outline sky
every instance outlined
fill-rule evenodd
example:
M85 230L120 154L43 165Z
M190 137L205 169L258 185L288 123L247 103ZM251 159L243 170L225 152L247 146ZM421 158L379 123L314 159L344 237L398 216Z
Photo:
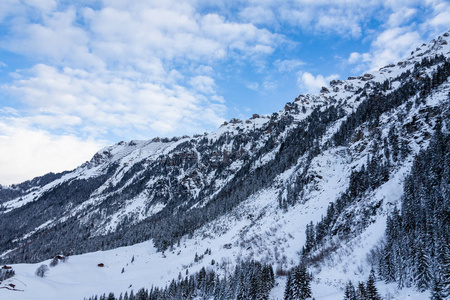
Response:
M80 0L76 1L40 0L0 0L0 184L7 185L24 181L47 173L73 169L91 158L99 149L118 142L187 135L215 131L224 121L234 118L247 119L254 113L269 114L278 111L301 94L316 93L331 80L365 73L398 61L409 54L411 50L450 29L450 2L440 0L386 0L289 0L285 1L265 0L193 0L189 1L115 0Z

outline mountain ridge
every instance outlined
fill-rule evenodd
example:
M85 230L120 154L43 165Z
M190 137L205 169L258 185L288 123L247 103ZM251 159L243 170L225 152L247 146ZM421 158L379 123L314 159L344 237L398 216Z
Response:
M4 263L41 261L59 253L78 254L126 246L151 239L158 251L173 252L191 239L203 244L226 236L229 242L220 242L220 249L230 257L235 255L243 259L256 259L285 268L293 267L303 255L308 254L316 275L326 273L327 264L335 268L338 254L350 256L349 247L365 249L356 255L359 262L383 236L387 216L400 202L402 181L412 166L413 156L426 147L440 119L448 132L450 85L441 73L446 72L449 62L449 31L438 38L417 48L406 60L382 68L378 71L345 80L335 80L318 95L301 95L278 112L268 116L255 115L247 120L232 119L213 133L190 137L123 142L99 150L90 161L72 171L40 177L10 188L4 187L0 190L1 220L0 258ZM307 246L308 237L305 231L310 222L321 224L323 231L316 244ZM369 233L377 237L365 247L354 240ZM21 186L25 189L19 196L10 191ZM357 271L358 265L346 267Z

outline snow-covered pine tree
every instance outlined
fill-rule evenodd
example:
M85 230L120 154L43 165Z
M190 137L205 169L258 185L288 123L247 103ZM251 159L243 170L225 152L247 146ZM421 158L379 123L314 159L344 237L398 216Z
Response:
M367 281L365 290L366 296L365 300L381 300L381 298L376 287L375 282L375 274L373 268L372 270Z
M434 274L430 290L431 297L430 295L430 300L444 300L443 291L441 281L439 274Z
M311 275L307 271L306 267L302 264L293 268L287 280L285 292L285 299L306 299L311 297L311 286L310 288Z
M367 300L366 297L367 297L366 292L366 288L364 282L359 282L358 285L356 292L357 299L360 300Z
M422 292L428 289L430 285L432 277L430 269L430 265L429 258L428 254L422 242L421 241L421 237L419 236L419 240L416 247L416 260L415 258L416 263L414 280L418 290Z
M284 294L284 299L287 300L291 300L293 296L292 291L292 286L291 288L292 282L291 274L290 272L287 276L285 289Z
M344 298L342 299L347 300L358 300L355 288L352 282L350 281L347 282L345 289Z

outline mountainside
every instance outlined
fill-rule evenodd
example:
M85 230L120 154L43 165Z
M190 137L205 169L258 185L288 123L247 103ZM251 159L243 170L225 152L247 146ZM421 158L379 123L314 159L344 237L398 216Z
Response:
M125 290L133 281L136 288L165 285L179 273L198 271L204 266L211 268L220 276L227 275L235 265L253 260L272 265L279 275L301 262L312 272L313 296L317 299L340 299L347 280L367 280L371 268L385 268L376 275L387 282L398 282L401 275L384 270L394 259L386 258L380 263L381 252L397 256L390 241L386 242L385 231L397 209L407 212L402 203L414 185L407 175L418 171L416 156L425 157L424 151L437 140L447 146L450 132L450 31L417 49L405 60L382 68L378 71L345 80L334 80L317 95L301 95L285 105L283 110L268 116L253 115L249 120L233 119L223 124L217 131L192 137L156 138L150 141L121 142L101 150L89 161L72 171L56 174L51 173L20 184L0 188L0 264L35 263L50 259L59 254L74 255L127 246L128 251L147 245L151 253L139 250L149 267L157 261L159 275L149 282L131 276L133 267L122 276L127 279L108 286L117 293ZM424 195L433 194L445 211L438 211L447 217L450 185L448 150L442 150L442 162L434 168L437 180L424 183L423 190L431 186L435 193L425 190ZM439 235L440 243L448 245L450 236L449 221L443 218ZM285 278L281 276L270 297L282 297ZM401 291L388 285L382 287L381 294L401 297ZM108 292L105 286L93 287L82 296ZM114 261L117 274L129 259ZM404 288L414 287L418 282L405 280ZM431 289L431 283L417 287L421 292ZM123 256L119 249L105 252ZM389 230L388 239L400 235ZM422 165L434 160L432 155Z

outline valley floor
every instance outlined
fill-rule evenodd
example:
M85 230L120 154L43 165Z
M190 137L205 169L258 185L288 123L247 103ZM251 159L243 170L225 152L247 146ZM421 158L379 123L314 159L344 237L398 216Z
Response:
M10 290L4 288L0 289L0 299L17 300L46 300L51 299L80 300L95 295L112 292L117 296L124 292L133 290L136 292L143 287L149 288L153 285L162 287L169 283L173 278L178 278L180 271L184 278L187 269L191 275L205 265L201 263L195 264L185 269L184 263L191 260L195 253L186 252L179 255L169 252L163 257L161 253L156 252L151 242L146 242L139 244L107 251L102 251L69 257L67 261L50 268L43 278L36 276L35 271L42 264L17 264L12 266L15 271L15 276L2 282L0 286L4 287L14 284L16 291ZM329 274L331 278L323 278L324 274L313 280L312 289L313 295L316 300L326 300L343 299L342 283L337 270L336 274ZM428 293L419 293L409 289L398 291L394 284L387 285L381 282L377 282L378 289L385 299L414 300L429 299ZM276 285L270 294L271 299L283 299L285 280L285 276L277 277ZM99 263L104 263L104 267L98 267ZM48 265L50 261L42 262ZM215 267L220 267L218 262Z

